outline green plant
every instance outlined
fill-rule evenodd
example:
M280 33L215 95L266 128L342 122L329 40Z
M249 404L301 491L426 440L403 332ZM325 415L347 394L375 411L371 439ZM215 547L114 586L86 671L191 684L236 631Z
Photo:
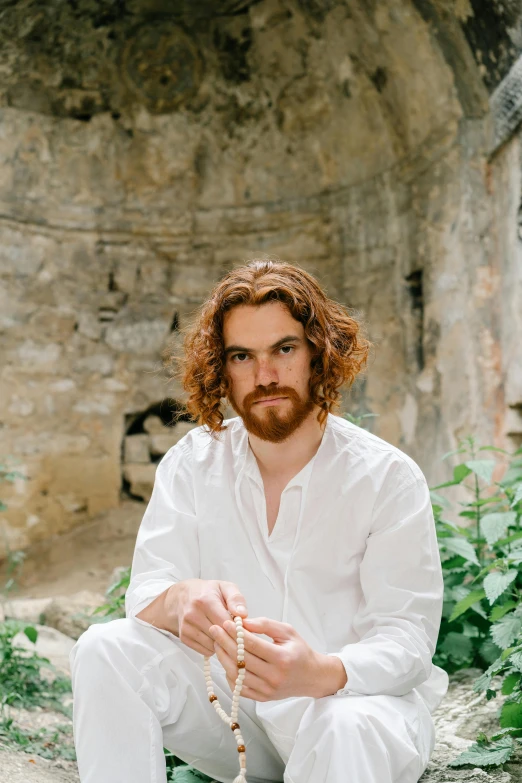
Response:
M7 458L6 462L0 464L0 482L8 482L12 483L18 479L26 480L28 478L19 471L13 469L13 461L11 458ZM0 512L7 510L7 506L0 498Z
M72 718L71 707L63 705L63 695L71 693L71 683L69 678L59 674L51 678L42 675L42 670L48 669L50 674L56 673L56 669L49 659L16 644L14 638L22 630L29 640L35 644L38 636L37 629L20 621L8 620L0 624L0 744L21 747L29 752L38 753L47 758L75 758L73 745L62 742L60 736L70 733L67 726L57 727L51 731L44 729L29 731L17 726L10 712L10 708L17 707L32 709L37 706L54 710Z
M130 582L131 567L122 570L118 579L112 584L111 584L104 594L109 598L104 604L97 607L92 611L91 617L99 613L104 618L111 620L125 617L125 595Z
M343 414L343 418L344 418L351 423L362 428L363 426L362 422L366 419L371 418L378 417L379 414L369 413L357 415L352 414L347 412Z
M35 730L28 730L16 725L13 718L2 718L0 722L0 746L11 747L49 759L62 758L75 761L76 755L72 735L72 724L61 724L51 729L42 728Z
M473 685L476 691L486 690L487 699L493 698L498 691L490 685L494 676L503 676L500 691L508 696L499 714L501 730L489 738L481 732L475 744L453 762L453 766L472 763L476 766L501 764L510 757L514 749L513 738L519 738L522 722L522 448L512 454L492 446L478 446L471 436L461 443L456 451L448 453L444 458L458 454L464 455L464 460L453 469L453 479L431 489L432 500L444 578L444 598L442 619L434 663L451 672L464 667L475 666L486 670ZM458 503L457 520L445 519L453 507L439 490L463 485L470 493L469 499ZM504 464L484 457L483 452L499 453ZM502 478L493 480L494 471L501 471ZM458 518L465 520L466 524L460 524Z
M8 563L7 572L7 581L0 590L3 600L6 600L10 591L16 586L16 578L20 574L26 554L21 550L11 551L9 545L8 539L4 527L2 530ZM27 480L27 476L14 469L12 460L8 458L5 463L0 463L0 483L4 482L8 482L12 483L17 480ZM0 512L7 510L7 506L0 498Z

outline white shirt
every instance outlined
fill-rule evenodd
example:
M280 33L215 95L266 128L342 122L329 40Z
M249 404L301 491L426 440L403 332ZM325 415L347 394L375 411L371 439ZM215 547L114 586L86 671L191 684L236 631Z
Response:
M427 481L415 462L397 448L340 417L329 414L318 452L282 491L279 513L273 531L269 536L263 482L241 418L226 419L227 429L214 440L204 426L193 429L168 451L157 467L153 493L139 528L125 603L127 617L134 617L170 585L187 578L215 579L234 582L246 599L249 617L264 616L290 623L316 651L340 657L349 681L337 694L378 695L403 695L415 688L433 713L448 689L448 674L432 662L441 620L443 592L442 571Z

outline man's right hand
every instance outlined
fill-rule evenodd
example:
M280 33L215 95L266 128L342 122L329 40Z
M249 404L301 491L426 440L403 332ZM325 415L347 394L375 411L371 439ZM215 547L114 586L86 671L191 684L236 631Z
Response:
M238 587L232 582L216 580L189 579L179 583L175 602L178 621L178 635L181 641L203 655L210 656L214 654L214 641L209 633L209 629L213 624L223 627L223 623L238 614L243 618L247 616L246 602Z
M237 585L232 582L217 580L187 579L174 584L152 602L136 616L158 627L168 630L178 636L182 642L204 656L214 655L214 641L209 634L209 629L213 624L223 627L223 623L235 616L247 617L246 602Z

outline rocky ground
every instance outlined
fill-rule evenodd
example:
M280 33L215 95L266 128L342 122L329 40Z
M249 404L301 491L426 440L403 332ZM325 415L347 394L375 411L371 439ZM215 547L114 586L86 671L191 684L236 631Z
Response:
M105 521L102 533L100 525L82 533L81 539L61 550L26 571L32 575L21 586L13 599L2 605L6 616L15 617L35 624L39 632L35 651L51 660L61 672L69 673L69 652L75 641L93 620L89 618L91 610L105 602L105 589L117 579L119 571L116 567L126 568L131 562L135 536L131 531L137 529L144 507L131 504L120 516ZM498 727L496 713L501 702L498 697L487 702L484 694L473 693L472 684L479 671L469 669L451 676L448 694L434 716L437 734L437 743L428 768L421 779L421 783L522 783L522 753L518 752L512 763L505 764L504 769L452 768L447 765L474 741L479 730L491 735ZM0 783L80 783L76 763L65 759L48 760L37 755L0 747ZM70 733L66 741L72 742L72 722L61 713L39 709L32 711L15 709L11 716L24 728L52 728L62 724ZM119 524L124 528L124 536L111 538L107 531ZM19 634L15 640L32 650L33 646L24 634ZM79 584L86 588L78 591Z
M487 702L482 694L477 695L472 690L472 682L478 674L478 670L465 670L451 677L449 691L444 701L434 715L438 740L429 766L420 783L455 783L462 781L473 783L517 783L522 780L522 764L518 761L505 765L504 771L493 768L489 771L466 768L455 769L446 765L471 744L480 729L491 734L498 725L495 715L499 705L498 698ZM85 591L72 596L55 598L47 602L47 610L40 599L20 599L14 606L15 613L27 620L36 620L43 615L48 622L67 630L71 637L54 627L38 623L39 636L36 647L38 652L51 660L63 671L68 671L68 654L80 632L82 620L77 616L81 604L86 610L104 597ZM33 754L12 750L0 749L0 783L56 783L78 783L79 779L76 765L73 761L63 760L50 761ZM59 724L71 723L63 714L39 709L35 711L15 710L12 716L25 728L51 728ZM30 648L31 644L22 636L16 639Z

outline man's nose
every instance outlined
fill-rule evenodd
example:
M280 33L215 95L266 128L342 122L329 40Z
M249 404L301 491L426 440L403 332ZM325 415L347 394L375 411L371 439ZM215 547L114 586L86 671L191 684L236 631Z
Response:
M259 359L257 364L255 382L256 386L267 386L278 383L278 376L276 368L270 360Z

